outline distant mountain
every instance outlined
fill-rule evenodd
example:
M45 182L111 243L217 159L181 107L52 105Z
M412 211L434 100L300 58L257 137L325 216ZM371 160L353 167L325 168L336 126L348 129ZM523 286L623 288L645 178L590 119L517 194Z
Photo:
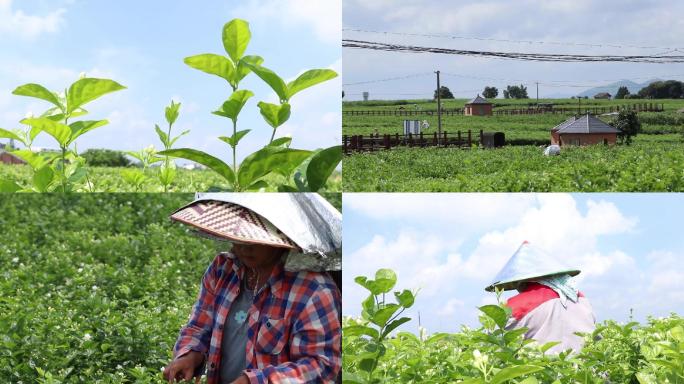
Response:
M653 79L647 81L643 83L638 83L628 80L623 80L610 84L603 86L595 87L587 90L579 94L579 96L587 96L591 98L598 93L606 92L611 94L614 97L618 90L621 86L626 86L631 94L639 93L638 91L652 83L658 81L663 81L659 79Z

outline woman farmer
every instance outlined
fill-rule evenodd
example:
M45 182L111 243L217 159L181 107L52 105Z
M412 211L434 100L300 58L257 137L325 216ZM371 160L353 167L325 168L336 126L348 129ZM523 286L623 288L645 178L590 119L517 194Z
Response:
M205 369L208 384L242 383L334 383L341 366L340 291L327 273L321 271L340 268L341 236L341 215L317 194L282 194L206 194L172 214L171 219L190 225L204 235L230 241L232 246L229 252L218 254L204 274L198 299L194 306L188 324L182 328L174 349L174 358L164 370L164 378L169 381L199 379Z
M528 328L524 338L535 340L541 344L554 341L559 343L548 350L548 353L558 353L567 349L580 350L584 342L582 337L575 334L576 332L591 333L595 327L595 318L589 301L575 287L572 277L579 274L581 270L564 267L552 257L533 247L526 240L508 261L490 285L485 289L490 292L496 289L509 290L517 289L519 294L508 299L507 304L512 310L512 315L505 329Z

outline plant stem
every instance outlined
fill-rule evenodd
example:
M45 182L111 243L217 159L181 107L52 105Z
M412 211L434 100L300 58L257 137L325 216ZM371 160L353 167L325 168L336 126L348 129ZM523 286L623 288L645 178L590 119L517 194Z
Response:
M273 142L272 141L274 140L274 138L276 132L276 128L273 128L272 134L270 139L269 144Z
M233 143L235 144L232 146L233 164L233 171L236 178L237 178L237 170L236 155L236 151L237 143ZM237 127L237 123L235 118L233 121L233 138L236 138ZM237 184L237 180L235 180L235 184Z
M171 135L172 125L170 122L167 137L167 143L170 143L171 139ZM170 158L169 156L165 156L165 168L168 169L169 165ZM164 183L164 193L168 192L168 184ZM165 149L168 150L170 149L169 145L165 144Z

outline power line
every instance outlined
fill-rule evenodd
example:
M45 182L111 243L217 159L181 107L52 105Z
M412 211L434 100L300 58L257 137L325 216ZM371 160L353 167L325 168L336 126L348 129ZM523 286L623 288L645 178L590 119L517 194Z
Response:
M529 61L548 62L623 62L656 63L660 64L669 63L684 63L684 56L644 55L594 55L560 54L532 53L508 52L483 51L414 46L393 44L356 40L342 39L342 46L347 48L364 49L393 52L424 53L430 53L484 57Z
M574 46L601 48L622 48L649 49L677 50L682 48L650 46L643 46L624 44L598 43L587 43L569 42L547 41L523 40L490 38L467 36L463 36L444 34L427 34L417 33L395 32L371 30L355 28L343 28L343 31L389 35L418 37L437 38L457 40L471 40L482 41L503 42L508 43L549 45Z
M382 82L392 81L425 76L430 76L433 74L431 73L420 73L418 74L414 74L398 77L388 78L375 80L365 81L350 83L343 84L343 86L348 86L366 84Z

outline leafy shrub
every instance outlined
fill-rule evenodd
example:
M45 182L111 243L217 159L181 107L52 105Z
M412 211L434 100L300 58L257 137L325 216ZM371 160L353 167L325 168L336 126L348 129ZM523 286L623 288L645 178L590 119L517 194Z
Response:
M108 149L89 149L80 154L85 160L87 165L93 166L114 167L126 167L131 165L131 161L122 152Z

